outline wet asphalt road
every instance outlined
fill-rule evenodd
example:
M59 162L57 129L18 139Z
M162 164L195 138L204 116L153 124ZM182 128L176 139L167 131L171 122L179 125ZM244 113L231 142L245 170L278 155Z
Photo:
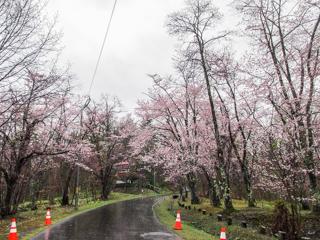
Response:
M147 199L142 199L117 203L99 208L79 215L47 229L32 240L102 240L106 239L115 240L137 240L141 239L166 240L176 240L178 238L168 231L165 227L160 224L154 215L152 207L156 200L149 198Z

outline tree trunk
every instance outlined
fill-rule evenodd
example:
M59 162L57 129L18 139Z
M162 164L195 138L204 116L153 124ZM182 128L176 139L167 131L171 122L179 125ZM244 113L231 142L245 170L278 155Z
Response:
M221 203L220 198L216 190L216 183L215 179L211 179L209 175L205 169L203 167L202 171L203 170L205 177L208 183L209 191L209 198L212 206L217 207L221 206Z
M228 185L225 190L224 197L224 202L225 210L229 211L233 211L234 209L231 196L230 192L230 188Z
M223 167L221 170L220 168L221 174L221 178L223 190L224 206L225 210L228 211L233 211L234 209L231 196L230 185L229 179L227 175L226 171Z
M201 191L201 195L208 198L210 197L210 192L209 194L210 189L207 179L203 179L203 177L200 177L201 187L202 185Z
M315 168L313 152L312 150L309 150L307 156L305 160L305 164L308 169L309 169L308 176L310 184L311 191L315 200L315 201L312 207L312 212L317 215L320 215L320 191L318 188L317 178L315 174ZM313 140L313 135L312 138Z
M299 239L299 236L301 232L301 215L299 211L299 208L297 203L292 203L291 206L291 214L292 214L291 218L292 224L291 222L292 228L291 233L292 239Z
M112 189L112 177L109 173L109 175L105 175L102 179L101 183L102 187L101 194L101 199L104 200L108 200L109 195Z
M102 187L101 196L101 200L107 200L108 198L107 184L104 182L102 182Z
M69 205L69 190L71 181L74 171L73 167L72 169L71 167L70 170L68 172L67 178L63 188L63 192L62 197L61 206L65 206Z
M49 192L48 193L48 197L49 205L54 205L55 203L55 188L56 188L55 184L56 178L56 174L55 169L52 169L48 171L47 174L49 174L48 179L48 188Z
M242 168L243 179L244 181L246 192L247 197L247 201L248 207L255 207L255 200L253 196L252 186L251 181L251 179L248 172L248 167L245 165L244 165L240 168Z
M181 185L179 185L179 197L180 201L183 201L184 203L185 199L183 193L183 186Z
M312 209L313 213L318 214L320 214L320 190L318 189L317 178L315 172L315 164L313 148L314 148L314 139L313 130L311 126L311 116L310 109L309 109L307 117L307 125L305 130L305 124L301 121L298 121L298 126L302 129L299 133L300 137L300 139L299 139L303 149L307 152L306 156L304 159L304 164L308 170L308 177L310 185L310 190L313 195L315 199L315 203L313 205Z
M103 200L107 200L110 193L112 189L113 179L112 173L113 167L113 165L107 165L104 169L104 171L101 171L101 177L100 177L102 188L101 195L101 199Z
M108 200L109 195L111 191L111 187L109 181L102 181L102 187L101 196L101 200L106 201L104 200Z
M211 90L211 86L207 69L207 63L205 59L203 46L201 43L200 39L198 39L200 50L201 61L205 80L210 106L211 111L212 121L214 129L214 134L217 146L217 158L220 165L223 166L224 164L225 159L223 151L223 146L219 129L218 121L215 108L213 97ZM230 194L230 187L228 182L226 174L226 171L224 171L224 178L222 179L224 182L224 197L225 209L228 210L234 210L232 203L232 200Z
M1 215L1 210L3 207L3 200L2 202L4 195L3 182L2 178L3 180L3 174L0 170L0 217Z
M200 202L200 200L198 196L197 197L196 186L196 182L194 176L193 176L190 174L187 175L188 185L190 189L191 197L191 204L199 204Z
M2 208L1 215L3 216L7 216L12 214L13 212L13 201L16 190L17 180L16 178L8 178L10 179L6 179L6 192L3 209Z
M255 199L254 199L252 190L251 185L247 190L247 195L248 207L255 207L256 205Z
M91 192L93 201L96 201L97 200L96 187L94 183L91 183Z
M312 212L317 215L320 215L320 192L319 190L315 190L314 194L313 194L315 201L313 204L312 208Z
M209 189L209 196L212 206L217 207L221 206L221 202L220 198L217 193L216 188L215 180L213 180L211 184L210 182Z
M188 190L186 186L185 187L185 198L188 199Z
M30 188L31 204L31 210L36 210L37 208L37 195L38 197L37 190L37 183L33 176L30 180Z

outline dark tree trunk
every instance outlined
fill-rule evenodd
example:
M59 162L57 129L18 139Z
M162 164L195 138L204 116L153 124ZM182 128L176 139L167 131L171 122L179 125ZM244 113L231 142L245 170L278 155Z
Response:
M311 191L315 199L315 201L313 204L312 208L312 212L317 215L320 215L320 191L318 188L317 178L314 172L315 166L314 162L314 158L312 150L309 150L307 156L305 160L305 164L310 171L308 172L308 176L310 184Z
M68 172L68 173L65 184L64 183L62 198L61 204L62 206L66 206L69 205L69 190L71 181L74 171L73 167L72 169L71 167Z
M13 202L15 195L16 190L17 180L16 178L8 178L10 179L6 179L6 193L4 201L4 205L2 210L1 213L2 216L7 216L12 214L14 209Z
M229 125L229 135L234 152L241 168L241 172L243 177L244 184L246 192L246 197L248 205L248 207L255 207L255 201L253 197L252 185L249 167L248 168L247 151L247 141L244 136L245 136L244 132L241 126L242 137L243 135L243 147L244 149L241 157L231 131L230 124Z
M253 193L252 188L251 179L249 175L247 166L245 165L244 165L241 167L242 169L243 178L244 182L246 191L248 207L255 207L255 200L253 196Z
M230 191L230 187L229 186L225 189L225 193L224 200L225 210L229 211L233 211L234 209L232 202Z
M182 200L183 196L183 187L181 186L179 186L179 199Z
M197 194L196 189L196 181L193 175L191 174L189 174L187 175L188 185L190 189L191 197L191 204L199 204L200 202L200 200Z
M186 186L185 189L185 198L188 199L188 190Z
M56 191L55 187L56 175L55 169L52 169L47 172L48 176L49 174L48 178L48 182L49 188L48 197L49 205L54 205L55 203L55 197Z
M91 192L93 201L96 201L97 200L96 187L92 182L91 187Z
M1 210L3 207L3 201L2 201L4 197L4 190L3 186L4 186L2 179L3 179L2 176L3 173L0 171L0 217L1 215Z
M31 210L36 210L37 208L37 185L36 181L33 176L30 180L30 188L31 204Z
M209 193L209 198L212 206L217 207L221 206L221 201L219 196L216 190L216 183L215 179L211 179L209 175L205 169L203 167L202 171L203 170L205 177L208 183Z
M317 199L315 203L312 207L312 212L317 215L320 215L320 203Z
M216 185L214 179L211 185L209 190L209 196L212 206L217 207L221 206L221 202L220 198L217 193L216 189Z
M101 193L101 199L103 200L107 200L112 189L113 182L112 173L111 175L112 169L112 165L111 167L107 167L105 173L102 178L101 181L102 188Z
M228 175L227 170L223 168L220 169L221 173L221 184L223 191L224 207L226 211L233 211L234 209L232 201L230 187L230 183Z
M104 181L100 184L102 184L101 196L101 200L106 201L104 200L108 200L109 195L111 191L111 183L110 185L109 181Z
M209 198L210 192L209 194L210 189L208 188L210 188L208 182L206 178L204 180L204 177L200 177L201 184L202 186L201 191L201 195L207 198Z
M218 162L220 166L218 167L224 167L225 162L225 158L223 148L224 150L224 145L222 142L222 136L219 129L219 121L216 112L214 100L213 95L211 91L211 85L207 65L208 67L208 63L205 56L205 45L201 35L196 34L197 41L199 46L199 50L204 77L206 85L206 88L209 100L210 107L215 139L216 140L217 148L216 153ZM231 196L229 182L227 178L227 171L223 170L223 178L220 180L223 181L224 191L224 201L226 210L233 210L233 208Z
M105 167L104 171L101 171L100 182L101 180L101 185L102 189L101 190L101 199L103 200L107 200L112 189L113 185L113 178L112 173L113 169L113 165L109 165Z
M220 207L221 206L221 202L220 198L217 193L216 188L214 185L211 189L210 187L209 194L212 206L216 207Z
M247 195L248 207L255 207L256 205L255 198L254 200L253 193L251 187L248 189L247 190Z

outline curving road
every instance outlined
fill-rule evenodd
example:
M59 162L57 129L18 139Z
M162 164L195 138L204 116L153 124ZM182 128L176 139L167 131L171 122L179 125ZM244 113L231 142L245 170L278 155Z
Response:
M47 229L46 231L41 233L32 240L106 240L137 240L141 239L158 240L176 240L178 238L161 225L156 218L152 209L156 199L150 198L122 202L102 207L76 216Z

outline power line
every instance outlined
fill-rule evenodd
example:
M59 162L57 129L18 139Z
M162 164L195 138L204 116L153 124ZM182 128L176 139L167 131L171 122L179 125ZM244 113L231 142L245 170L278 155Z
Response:
M103 41L99 54L98 60L97 60L93 75L91 81L88 93L89 99L93 85L97 72L98 68L100 64L101 59L105 44L108 36L112 21L116 7L117 3L118 0L115 0L114 3L113 8L111 14L104 37Z
M104 37L102 45L100 51L99 55L95 68L91 81L88 93L88 98L85 103L80 112L81 116L80 123L82 128L82 121L83 115L82 117L83 111L89 104L91 100L91 98L90 97L92 88L96 75L101 59L103 51L110 28L114 14L117 3L117 0L115 0L111 14L107 27ZM77 165L76 184L76 189L75 204L75 208L78 209L79 193L79 185L80 173L80 169L79 165Z

